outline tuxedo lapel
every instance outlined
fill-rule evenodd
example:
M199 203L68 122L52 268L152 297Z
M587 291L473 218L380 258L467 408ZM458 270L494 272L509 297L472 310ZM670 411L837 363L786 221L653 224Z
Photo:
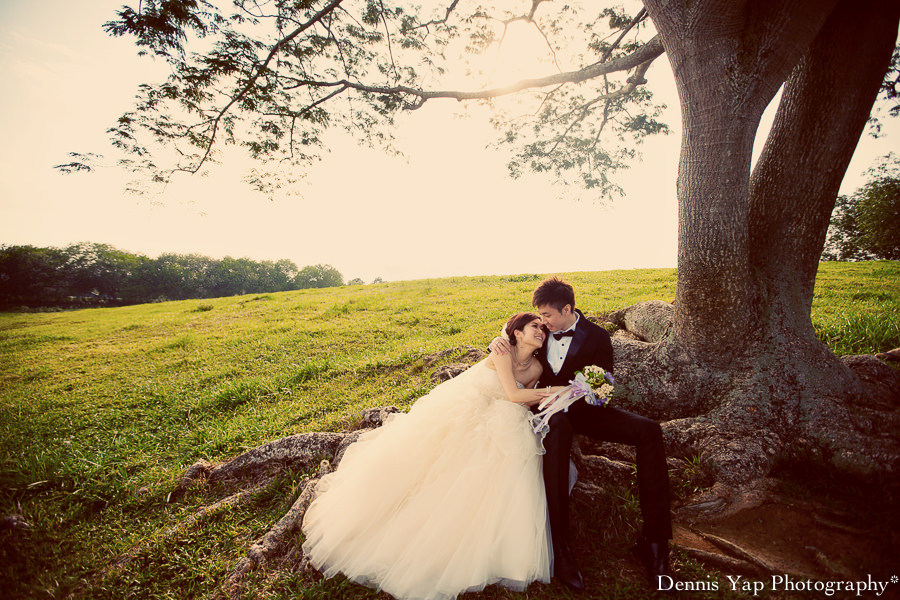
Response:
M544 341L542 346L539 350L537 354L538 359L544 369L544 373L553 373L547 358L548 352L549 334Z
M567 370L567 366L576 360L577 355L587 338L587 328L584 326L586 322L585 317L579 311L579 321L575 329L571 345L568 350L565 359L559 373Z

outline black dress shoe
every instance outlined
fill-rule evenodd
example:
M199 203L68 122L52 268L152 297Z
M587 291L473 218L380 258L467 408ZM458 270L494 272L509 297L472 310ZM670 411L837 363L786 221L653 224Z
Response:
M660 582L660 576L670 576L669 565L669 558L668 543L666 539L660 542L654 542L641 538L634 549L638 557L645 567L653 585L658 587Z
M568 546L562 546L564 547L554 548L554 559L553 576L569 588L576 591L584 591L585 587L582 575Z

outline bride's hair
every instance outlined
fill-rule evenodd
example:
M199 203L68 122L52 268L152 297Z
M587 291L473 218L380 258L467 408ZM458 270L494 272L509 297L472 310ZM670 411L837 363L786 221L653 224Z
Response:
M535 320L539 320L541 318L534 313L525 312L516 314L509 319L505 327L505 331L509 340L510 344L514 346L517 342L513 332L523 330L528 324Z

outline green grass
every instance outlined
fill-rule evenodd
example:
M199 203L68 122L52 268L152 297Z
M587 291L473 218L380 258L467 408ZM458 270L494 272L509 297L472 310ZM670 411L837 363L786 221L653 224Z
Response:
M900 295L898 291L900 274L897 261L880 261L852 263L821 263L818 276L813 305L813 324L820 340L824 341L837 355L878 353L900 347Z
M165 501L187 467L199 458L221 462L263 442L298 432L339 429L343 419L369 406L409 405L432 388L431 371L416 361L427 354L463 345L485 347L511 313L530 309L530 294L541 275L428 280L54 313L0 314L0 515L20 514L33 526L28 532L0 539L0 587L19 597L61 597L135 545L152 539L198 507L218 498L218 490L202 489L177 505ZM296 498L298 475L277 480L245 506L224 511L194 530L171 539L152 542L130 564L88 595L93 598L190 598L206 596L257 536L265 532ZM840 354L877 352L900 346L900 262L821 265L812 318L819 336ZM576 287L579 306L588 314L605 313L646 299L675 299L675 269L561 274ZM304 592L308 577L287 572L261 583L248 597L377 597L372 593L339 581L320 582ZM540 586L524 595L488 590L478 597L543 597ZM610 588L609 597L628 597L628 592Z

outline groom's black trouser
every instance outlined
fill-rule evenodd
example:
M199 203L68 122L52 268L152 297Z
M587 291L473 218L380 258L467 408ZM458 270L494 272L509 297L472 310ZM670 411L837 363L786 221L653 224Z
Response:
M549 431L544 441L546 452L543 459L543 472L553 544L570 544L568 482L570 449L574 433L582 434L598 440L631 445L636 447L637 476L644 537L652 541L662 541L672 538L668 473L661 429L656 421L617 408L592 406L584 402L575 402L566 413L558 413L551 418Z

